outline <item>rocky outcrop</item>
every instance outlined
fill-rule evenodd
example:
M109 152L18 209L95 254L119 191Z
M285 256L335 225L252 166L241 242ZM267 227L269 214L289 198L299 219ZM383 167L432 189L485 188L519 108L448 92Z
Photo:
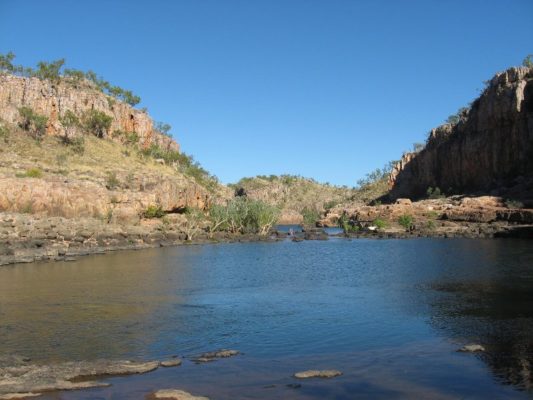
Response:
M154 143L165 149L179 151L179 146L173 139L162 134L154 129L153 121L145 111L138 110L101 92L87 81L76 84L63 80L57 84L50 81L4 74L0 74L0 118L12 124L16 124L20 120L19 108L24 106L29 107L35 112L48 117L46 130L48 135L62 135L66 132L59 119L69 110L80 117L88 110L95 110L103 112L112 117L112 123L108 133L115 131L136 132L139 136L139 142L142 146L147 147Z
M418 153L405 154L390 175L390 197L394 199L401 197L417 198L424 195L429 187L438 187L447 194L462 193L479 193L508 194L516 198L533 198L533 68L520 67L510 69L495 76L479 98L473 102L471 108L462 112L457 123L443 125L431 131L426 147Z

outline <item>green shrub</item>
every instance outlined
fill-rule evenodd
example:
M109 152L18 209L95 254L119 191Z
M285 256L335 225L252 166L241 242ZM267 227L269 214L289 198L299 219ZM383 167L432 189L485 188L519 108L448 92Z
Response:
M244 197L236 197L224 205L213 205L209 212L209 219L211 223L210 232L227 230L233 233L256 233L265 236L276 222L279 216L279 209L262 201L250 200Z
M40 115L35 113L31 108L27 107L21 107L18 109L21 120L19 124L22 129L30 134L34 139L39 140L43 137L46 132L46 127L48 119L46 116Z
M524 208L524 204L522 202L515 200L507 199L505 202L506 207L510 209L519 209Z
M152 219L157 218L161 218L165 216L165 212L160 205L151 205L146 208L146 210L142 213L142 217Z
M301 212L301 213L303 217L303 222L305 226L314 226L321 216L318 210L314 209L315 208L304 207Z
M48 80L53 83L57 83L60 81L61 77L60 71L63 66L65 62L65 59L61 59L51 62L46 62L42 61L37 63L37 69L34 73L34 76L42 80Z
M428 222L427 220L426 226L428 230L434 230L436 228L436 224L434 220L429 220Z
M338 223L339 227L343 229L344 234L359 232L360 228L359 226L355 224L355 222L350 219L346 213L343 213L339 218Z
M113 190L119 187L120 187L120 182L117 177L115 172L108 172L106 180L106 188L109 190Z
M443 194L440 189L441 188L436 187L433 189L432 187L428 187L427 191L426 192L428 198L431 199L436 199L445 198L444 192Z
M533 67L533 54L528 54L524 59L522 63L522 65L526 67L531 68Z
M83 126L86 132L94 135L99 138L105 137L112 123L113 118L103 112L93 109L86 112L83 117Z
M0 139L7 143L9 138L9 130L5 125L4 126L0 120L0 122Z
M170 130L172 129L170 125L166 123L160 122L156 122L155 125L155 129L161 133L169 137L171 137Z
M69 110L67 110L64 115L59 118L60 123L61 123L65 130L65 137L68 139L75 134L77 129L81 127L80 121L76 114Z
M410 229L412 225L413 221L413 217L411 215L407 215L407 214L399 217L398 222L400 225L406 229Z
M40 169L36 167L32 167L21 174L16 174L17 177L30 178L42 178L43 174L41 170Z
M387 225L386 221L385 221L382 219L378 218L373 221L373 225L374 225L379 229L384 229Z

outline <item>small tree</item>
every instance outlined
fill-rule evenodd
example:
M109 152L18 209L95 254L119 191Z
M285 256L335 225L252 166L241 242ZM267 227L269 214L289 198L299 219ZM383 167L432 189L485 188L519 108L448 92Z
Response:
M524 59L522 63L522 65L526 67L531 68L533 67L533 54L528 54Z
M63 116L59 118L60 122L65 129L64 142L68 144L78 128L80 127L80 122L77 116L71 110L67 110Z
M61 78L60 71L63 66L65 62L65 59L61 59L51 62L46 62L42 61L37 64L38 68L35 72L36 77L42 80L49 80L54 83L58 83Z
M30 134L34 139L39 140L44 136L48 119L46 116L40 115L35 113L31 108L27 107L19 107L19 112L21 119L19 126L24 130Z
M409 230L412 226L413 221L413 217L410 215L406 215L399 216L398 223L407 230Z
M301 213L302 213L303 218L303 222L305 226L314 226L319 219L320 219L320 215L319 211L313 208L305 207L304 207Z
M161 133L167 136L170 136L171 125L161 122L156 122L155 125L155 129Z
M14 72L16 68L12 63L16 55L12 52L8 52L7 54L0 54L0 73L12 73Z
M87 132L93 134L99 138L105 137L111 125L113 118L109 116L103 112L92 109L84 113L83 122L83 126Z

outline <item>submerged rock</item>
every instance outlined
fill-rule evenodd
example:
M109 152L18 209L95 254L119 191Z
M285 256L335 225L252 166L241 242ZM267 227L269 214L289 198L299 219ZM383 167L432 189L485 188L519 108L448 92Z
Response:
M470 344L464 346L457 351L462 352L481 352L485 351L485 350L484 346L477 344Z
M176 359L166 360L160 362L160 365L163 367L171 367L180 366L182 363L181 359L177 358Z
M214 361L219 358L228 358L240 354L240 352L236 350L231 350L224 349L216 351L204 353L199 356L199 357L193 360L196 362L202 363L205 362L209 362Z
M21 398L22 393L29 397L28 393L36 394L44 391L61 390L69 390L111 386L110 384L89 379L104 376L137 374L149 372L158 368L160 364L158 361L144 362L99 360L95 361L73 361L47 365L31 364L20 358L10 358L11 363L0 362L0 391L1 399Z
M309 370L305 371L294 373L294 377L299 379L316 378L331 378L336 377L342 375L342 372L341 372L337 370Z
M148 399L153 399L176 400L209 400L209 398L201 396L196 396L184 391L175 389L162 389L152 394Z

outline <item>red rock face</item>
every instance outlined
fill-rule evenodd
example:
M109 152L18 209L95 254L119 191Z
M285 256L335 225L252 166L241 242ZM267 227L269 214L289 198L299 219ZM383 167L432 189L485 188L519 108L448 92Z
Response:
M131 132L135 131L139 136L139 143L146 148L153 143L170 150L179 151L179 145L172 139L156 131L153 126L153 121L146 112L134 108L120 101L116 100L85 83L77 87L70 83L62 82L56 85L48 81L43 81L37 78L28 78L9 75L0 75L0 118L10 123L16 124L19 120L19 114L18 109L23 106L30 107L37 113L48 117L47 134L52 135L64 135L64 128L58 119L69 110L80 117L84 112L93 109L103 112L113 118L109 133L117 130Z
M446 124L434 129L431 133L426 148L417 154L411 153L406 154L393 170L389 180L392 198L407 197L416 198L424 195L429 187L438 187L447 194L459 193L488 192L492 190L513 187L521 180L533 178L533 68L521 67L510 69L495 76L481 96L473 103L470 111L462 116L461 121L454 125ZM527 197L529 193L521 193Z

